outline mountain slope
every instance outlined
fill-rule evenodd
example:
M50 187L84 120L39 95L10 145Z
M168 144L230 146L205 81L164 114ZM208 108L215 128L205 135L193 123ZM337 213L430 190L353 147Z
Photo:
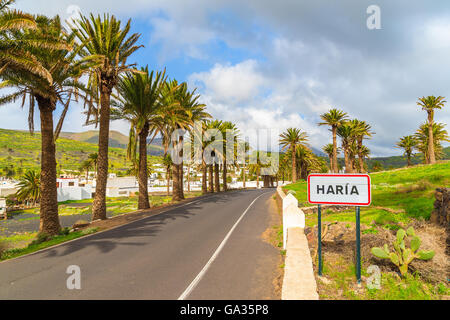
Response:
M90 143L94 144L98 144L98 131L90 130L92 131L80 132L81 133L62 132L60 136L63 138L77 141ZM110 135L109 142L110 147L117 148L126 149L127 147L129 138L121 133L117 131L110 131ZM163 151L162 146L155 140L152 144L148 146L148 153L151 155L162 155Z
M0 175L4 176L8 173L13 176L19 176L28 169L40 170L40 161L41 139L40 133L36 133L32 136L30 132L0 129ZM98 152L98 147L96 144L69 139L63 138L58 138L56 145L56 149L57 169L78 170L82 162L88 158L89 154ZM111 147L109 151L110 169L111 172L122 172L129 169L131 164L126 159L126 149ZM149 157L149 163L155 163L159 159L155 157Z

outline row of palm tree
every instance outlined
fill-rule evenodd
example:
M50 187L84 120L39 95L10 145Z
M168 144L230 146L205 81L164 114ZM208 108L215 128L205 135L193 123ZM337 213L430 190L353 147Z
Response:
M444 97L440 96L428 96L426 97L419 98L417 105L427 112L427 121L421 125L414 134L401 137L396 146L404 150L404 154L407 159L407 166L411 166L412 162L411 159L415 150L419 151L423 156L423 162L426 164L433 164L442 157L443 151L442 142L445 141L450 142L448 134L443 123L434 123L434 113L436 109L442 109L446 102Z
M395 146L402 149L407 160L407 165L408 167L412 165L412 156L414 155L414 151L418 151L423 157L423 164L431 164L429 149L430 138L429 131L430 125L427 122L420 125L419 129L412 135L402 136ZM442 159L443 153L443 149L442 142L445 141L450 142L449 136L445 128L445 124L433 122L432 129L434 155L436 160Z
M108 174L109 127L112 120L127 120L130 124L130 131L127 156L131 162L138 177L139 187L138 209L149 209L147 147L149 136L152 140L158 134L162 137L164 149L164 163L167 169L167 178L173 180L173 200L184 200L184 161L171 161L176 156L183 158L184 135L172 136L173 130L180 130L195 137L194 123L202 122L202 134L209 129L216 129L223 133L230 132L237 138L238 130L231 122L211 121L205 105L199 102L200 97L195 90L189 91L187 84L167 77L165 71L150 71L148 66L139 69L133 64L128 63L129 57L142 46L138 45L139 33L130 34L131 24L130 19L124 26L113 16L83 16L72 24L68 31L63 26L59 17L49 18L42 15L33 16L9 8L14 0L0 0L0 76L2 80L0 88L10 88L16 90L0 98L0 106L20 99L23 108L27 104L29 108L29 121L30 133L34 131L34 118L35 104L39 108L42 142L40 184L41 223L40 232L52 235L60 231L56 186L56 166L55 145L71 102L81 99L86 107L86 124L94 124L99 127L98 153L83 162L80 170L96 169L96 188L92 211L92 220L106 219L106 189ZM209 166L209 189L203 188L204 193L220 191L219 165L223 172L223 189L227 191L227 167L236 163L236 159L228 159L227 154L231 147L225 145L221 148L212 148L211 153L216 162ZM62 105L63 109L58 123L54 127L53 116L58 104ZM212 143L206 143L201 147L206 148ZM169 154L170 148L176 152ZM205 176L202 183L206 186Z
M370 125L365 121L359 120L357 119L349 120L347 113L338 109L332 109L321 115L322 122L318 123L320 127L326 125L331 127L333 142L334 143L325 145L322 150L329 156L331 172L338 173L339 171L337 156L340 150L337 145L337 136L341 138L342 144L341 149L344 153L345 173L365 172L364 160L370 155L370 150L365 146L363 144L364 139L370 138L374 133ZM357 157L359 161L355 161Z
M283 176L283 181L285 178L286 168L289 162L291 169L290 178L294 183L299 179L306 179L311 172L322 172L324 164L319 157L316 156L310 148L307 142L309 138L307 133L297 128L288 128L285 132L280 135L280 141L281 149L285 152L280 161L280 172Z

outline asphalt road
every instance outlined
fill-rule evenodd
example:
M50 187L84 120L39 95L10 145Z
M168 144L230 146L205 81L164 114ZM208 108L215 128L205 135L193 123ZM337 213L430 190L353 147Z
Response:
M201 299L227 299L236 300L259 299L279 299L272 283L279 263L279 251L261 239L261 235L268 228L271 218L268 203L274 192L273 188L258 190L229 192L210 196L147 218L101 233L77 240L27 256L0 263L0 299ZM80 266L81 275L81 289L69 290L66 283L69 276L66 272L70 265Z

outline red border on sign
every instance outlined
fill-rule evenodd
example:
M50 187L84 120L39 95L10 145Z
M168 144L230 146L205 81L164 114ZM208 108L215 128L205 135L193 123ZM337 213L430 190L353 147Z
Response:
M340 205L361 206L369 206L371 203L371 179L369 175L365 174L310 174L308 177L307 190L308 198L308 202L312 204L323 204ZM366 177L368 180L368 195L369 199L368 203L357 203L335 202L312 202L310 199L310 177Z

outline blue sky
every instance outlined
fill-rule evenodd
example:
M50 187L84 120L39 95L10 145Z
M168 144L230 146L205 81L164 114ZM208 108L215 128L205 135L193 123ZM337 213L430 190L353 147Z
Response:
M332 107L343 108L349 115L369 122L377 134L367 143L374 156L401 154L394 146L399 137L413 133L427 116L416 104L418 98L425 95L441 95L450 99L450 2L437 0L431 5L423 1L375 1L381 10L381 30L369 30L366 25L368 7L374 1L358 0L327 1L213 0L152 0L105 1L69 0L18 0L16 6L25 11L50 15L58 14L66 20L76 7L84 14L110 12L124 20L133 18L132 30L142 34L141 43L146 46L129 60L156 70L166 67L169 77L188 82L191 88L197 88L213 117L236 122L243 132L265 128L282 131L289 127L298 127L308 132L312 146L318 148L330 142L330 134L326 127L318 127L319 115ZM0 128L26 129L27 121L17 105L0 107ZM64 126L63 131L83 131L91 128L84 127L80 106L73 105ZM435 120L446 124L450 123L450 107L446 106L443 110L436 111ZM129 124L118 122L111 127L126 134Z

